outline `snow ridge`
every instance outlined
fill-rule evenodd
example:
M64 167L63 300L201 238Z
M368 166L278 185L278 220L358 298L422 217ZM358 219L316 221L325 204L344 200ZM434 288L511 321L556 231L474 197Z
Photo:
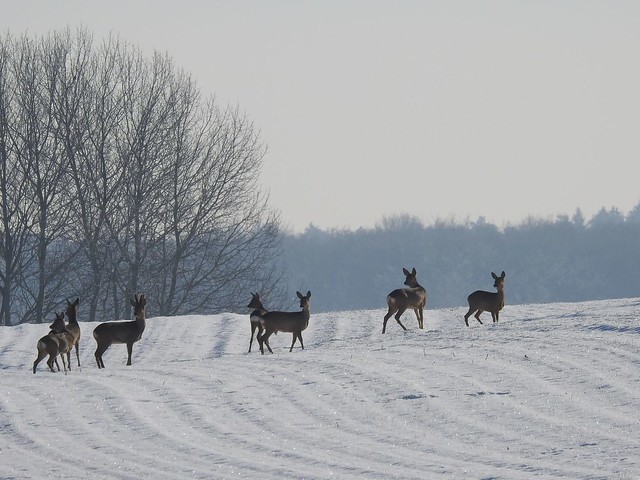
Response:
M36 376L31 371L38 339L46 333L47 324L0 328L0 479L53 478L81 479L294 478L386 479L463 478L638 478L640 474L640 354L639 298L587 302L505 306L498 324L464 326L465 308L425 310L425 330L419 330L413 313L403 315L406 333L393 321L384 336L380 333L386 309L313 314L305 334L305 351L296 346L289 354L290 333L271 338L274 354L246 353L250 332L249 313L171 318L149 316L143 338L135 344L131 367L126 367L126 345L113 345L105 354L106 369L98 370L94 357L95 343L89 334L97 324L82 322L81 367L54 374L39 365Z

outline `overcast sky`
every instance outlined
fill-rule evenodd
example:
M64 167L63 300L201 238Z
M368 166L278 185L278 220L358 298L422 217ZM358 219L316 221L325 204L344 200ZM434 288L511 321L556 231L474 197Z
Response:
M617 207L625 214L640 201L640 1L318 1L147 1L115 0L103 1L3 1L0 28L5 32L42 34L54 29L81 26L100 37L110 32L145 51L164 50L196 79L203 94L216 96L218 103L239 106L255 124L268 148L261 179L288 230L301 231L311 223L322 228L372 227L386 215L409 213L429 223L438 218L472 219L482 216L495 224L518 223L530 215L545 217L573 213L578 206L588 218L602 207Z

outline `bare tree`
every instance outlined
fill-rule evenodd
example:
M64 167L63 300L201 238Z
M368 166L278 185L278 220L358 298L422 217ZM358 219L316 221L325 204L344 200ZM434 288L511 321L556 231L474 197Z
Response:
M83 269L77 273L72 289L87 298L88 318L91 322L97 320L100 300L105 295L113 278L111 249L113 245L108 224L118 209L124 166L115 153L117 127L123 117L124 103L122 99L120 70L123 47L117 39L110 38L95 52L92 39L86 32L80 32L78 41L84 51L93 53L77 63L82 68L74 69L74 74L80 78L75 84L84 86L75 90L74 99L67 102L61 110L65 116L63 122L64 126L65 152L69 162L69 170L72 181L67 185L73 197L70 222L73 239L81 253Z
M0 41L0 199L1 203L0 270L0 294L2 302L0 308L0 325L12 325L12 314L22 311L15 297L21 282L23 266L23 256L29 236L29 221L23 200L27 195L27 184L25 176L14 150L11 128L17 121L13 107L15 99L15 82L12 73L12 62L15 52L11 39L8 37Z
M64 180L67 164L64 157L55 114L56 102L65 91L63 81L71 48L69 35L53 34L33 44L25 37L20 48L27 54L28 64L23 64L17 75L17 93L23 100L21 109L25 126L24 130L16 129L16 138L19 143L15 148L26 172L32 198L35 203L33 237L37 259L37 267L32 282L25 283L25 291L32 296L33 312L30 316L37 322L41 322L45 312L53 307L68 264L68 251L60 240L68 220L68 197Z
M3 323L10 324L10 307L20 312L20 320L39 318L56 302L71 295L86 297L89 321L109 317L121 318L131 308L125 301L138 291L147 291L151 309L157 313L212 312L243 307L248 290L260 290L266 298L282 284L284 269L277 264L280 252L280 221L258 184L260 169L266 149L252 123L236 109L218 107L213 97L204 102L192 78L178 69L167 55L157 53L148 59L140 51L111 36L97 48L91 35L82 30L72 34L68 29L34 41L25 36L15 41L9 35L0 44L0 194L2 198L0 288Z
M60 64L61 48L47 39L36 42L25 36L14 42L6 40L4 52L11 52L1 73L5 100L2 118L3 168L5 175L9 164L11 180L5 183L5 244L8 248L5 253L5 276L4 312L9 313L9 300L20 317L19 322L27 320L42 321L44 310L52 305L55 287L59 285L64 262L62 245L58 243L55 249L48 248L58 239L64 220L60 213L65 211L63 195L59 195L61 173L64 168L57 155L59 145L54 134L52 107ZM11 294L11 287L20 287ZM11 321L5 316L5 324Z
M235 109L219 110L211 100L206 109L183 108L178 115L178 121L172 130L173 154L170 158L172 170L166 203L168 207L165 213L162 242L158 257L160 263L154 271L163 273L152 277L161 313L165 315L198 311L219 311L223 309L236 309L250 287L260 287L280 281L283 273L271 259L279 254L279 217L268 208L267 197L262 195L257 182L265 149L252 124ZM184 81L181 106L186 107L198 101L191 83ZM194 102L185 102L183 98L192 98Z

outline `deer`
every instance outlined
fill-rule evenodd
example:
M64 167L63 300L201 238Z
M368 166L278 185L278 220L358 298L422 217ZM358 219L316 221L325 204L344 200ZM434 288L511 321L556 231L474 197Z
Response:
M299 339L301 347L304 351L304 346L301 332L305 330L308 326L310 317L310 301L311 293L309 290L306 295L296 292L300 302L301 311L288 312L274 311L269 311L260 316L260 322L264 330L263 334L257 336L261 352L264 356L264 345L266 345L270 353L273 353L268 341L270 336L274 333L283 332L293 333L292 343L289 352L292 352L296 339Z
M469 306L469 310L464 316L466 326L469 327L468 318L475 312L475 317L480 324L484 324L480 319L480 314L486 311L490 312L494 323L499 321L499 312L504 306L505 297L504 288L505 273L503 270L500 277L493 272L491 274L495 281L494 286L498 292L490 292L478 290L470 294L467 299Z
M254 338L255 330L258 329L258 338L262 335L264 329L261 324L261 318L267 311L264 307L261 301L258 293L251 292L252 298L250 302L247 306L247 308L254 308L250 315L251 332L251 336L248 353L252 352L251 351L252 345Z
M93 336L97 343L97 348L95 352L95 356L98 368L105 368L102 356L107 349L113 344L119 344L123 343L127 345L128 357L126 366L131 366L132 347L134 343L140 340L146 326L145 319L145 314L146 300L144 294L135 294L135 298L129 300L134 309L134 314L135 320L131 321L125 321L105 322L98 325L93 331Z
M58 331L61 327L64 331L64 311L60 314L56 313L56 319L52 325L49 333L38 340L37 345L37 357L33 364L33 373L36 373L37 366L48 354L49 356L47 363L51 371L55 373L53 366L54 362L59 372L60 370L57 357L68 349L67 340L65 336L59 334ZM66 368L63 355L63 367L66 374Z
M63 367L66 375L67 370L70 370L70 353L74 345L74 336L67 328L68 325L64 322L65 313L63 312L60 314L56 314L56 319L50 326L51 332L55 334L59 344L59 353L62 359ZM65 354L67 359L65 366Z
M77 314L79 302L79 298L77 298L73 303L66 300L67 305L66 310L66 314L68 321L66 329L73 337L73 347L74 345L77 358L78 366L80 368L79 349L79 344L81 332L80 331L80 327L77 321ZM69 370L71 369L70 364L71 348L67 354L67 362Z
M427 297L427 292L418 282L416 277L417 273L415 267L410 272L404 267L403 272L406 278L404 284L409 287L393 290L387 297L388 311L384 318L382 334L386 333L386 326L389 319L395 312L395 318L397 322L405 331L407 330L400 320L403 313L409 308L413 309L416 315L420 329L424 329L424 316L423 311L426 305Z

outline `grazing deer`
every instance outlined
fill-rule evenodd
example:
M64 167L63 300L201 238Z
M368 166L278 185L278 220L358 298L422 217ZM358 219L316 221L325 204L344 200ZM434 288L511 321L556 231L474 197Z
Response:
M254 337L255 330L258 329L258 338L262 335L263 330L264 330L261 324L261 318L267 311L264 307L261 301L258 293L250 292L252 296L251 302L246 307L255 309L250 313L251 335L249 348L248 352L251 353L252 344Z
M413 309L416 315L420 329L424 328L423 320L424 322L423 311L426 305L427 297L426 291L417 281L415 268L410 272L405 268L402 269L406 277L404 284L410 288L395 289L387 297L388 311L384 318L382 333L385 334L387 322L391 316L395 313L395 318L398 324L406 331L405 326L401 323L400 318L405 311L409 308Z
M476 312L474 316L480 324L484 323L480 319L480 314L486 311L490 312L492 316L493 322L498 322L500 310L504 307L504 285L505 273L504 270L499 278L493 271L491 274L495 281L493 286L498 289L496 293L478 290L468 295L469 311L464 315L465 323L469 327L468 320L469 316Z
M48 354L50 358L47 360L47 364L52 372L56 373L53 367L54 362L59 372L60 370L59 365L56 357L66 348L64 337L59 336L53 328L54 324L57 328L61 322L63 329L64 327L64 313L60 314L56 313L56 321L52 324L52 328L48 334L39 339L37 343L37 357L33 364L33 372L35 375L37 366ZM63 367L66 369L63 358Z
M145 329L145 312L146 300L144 294L140 295L136 294L134 299L129 300L134 309L135 320L131 321L125 321L107 322L99 324L93 331L93 335L97 343L97 348L95 352L95 357L99 368L105 367L102 357L104 353L112 344L123 343L127 345L128 357L127 366L131 366L132 345L140 339Z
M268 341L269 337L274 333L283 332L288 332L293 334L293 338L290 350L291 353L297 338L299 339L302 349L304 350L303 340L301 333L308 327L310 316L310 301L311 293L309 290L305 297L299 292L295 292L300 300L300 306L302 310L298 312L288 312L270 311L263 314L260 321L264 331L263 335L258 334L257 338L260 346L261 353L264 355L264 345L266 345L270 353L273 353Z
M79 298L75 298L77 299L72 303L67 300L66 314L68 321L66 329L73 337L73 347L74 345L77 358L78 367L80 367L79 351L80 327L77 321L77 314L79 302ZM71 348L67 355L67 363L70 371L70 364Z

